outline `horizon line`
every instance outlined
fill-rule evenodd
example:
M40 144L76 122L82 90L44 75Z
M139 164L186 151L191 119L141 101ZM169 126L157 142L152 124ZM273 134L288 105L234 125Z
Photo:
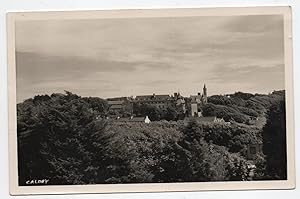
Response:
M74 92L68 91L69 90L65 90L62 92L54 92L50 94L45 93L43 94L37 94L32 97L24 99L20 100L22 101L17 101L17 104L21 103L29 99L32 99L37 96L46 96L46 95L50 96L54 94L60 94L64 95L68 92L69 92L78 96L83 97L97 97L106 100L112 98L132 97L135 98L138 96L149 96L154 94L157 95L166 95L173 96L174 94L179 92L175 92L172 94L158 94L154 92L151 94L145 94L124 96L113 96L104 98L100 96L84 95L80 95ZM206 96L208 97L218 95L216 96L221 96L230 95L241 92L242 93L246 93L254 95L269 95L273 93L273 92L284 91L286 90L284 89L278 89L280 90L275 90L268 92L264 93L260 93L256 92L255 93L251 92L237 91L229 93L218 94L208 95ZM184 97L189 97L193 95L191 94L189 96L183 95L180 96ZM198 93L196 92L195 94L197 95ZM204 94L202 93L201 93L199 94Z

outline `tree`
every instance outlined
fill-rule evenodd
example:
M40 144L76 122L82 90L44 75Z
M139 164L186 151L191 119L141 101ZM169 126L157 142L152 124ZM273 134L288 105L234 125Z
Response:
M286 121L285 102L286 101L282 100L272 105L267 114L267 123L263 130L263 151L266 156L266 174L269 178L274 179L287 179L287 160L286 137Z
M181 136L176 126L166 121L161 121L157 122L153 122L149 124L139 123L111 123L104 134L107 139L106 143L104 146L105 178L104 183L111 183L146 182L164 182L168 180L175 180L180 178L175 175L171 177L171 173L174 174L177 170L177 165L174 169L174 161L177 160L174 156L178 155L177 152L181 150L176 148L176 144Z
M228 155L226 158L226 169L228 172L227 174L228 180L233 181L245 181L249 179L250 175L251 168L249 167L250 163L248 163L245 159L240 156L236 154L228 154Z
M224 162L224 156L223 152L226 148L219 147L210 143L209 145L204 138L205 134L202 125L198 124L196 120L192 118L188 123L182 130L183 134L182 140L178 143L181 147L181 151L180 156L177 157L177 162L182 162L181 166L178 168L177 172L183 175L179 178L186 182L215 181L226 180L226 170Z
M19 172L20 176L19 181L20 185L24 185L27 179L33 179L48 178L50 184L83 184L96 182L98 178L98 171L101 167L101 160L95 156L101 148L96 144L99 136L104 130L106 125L104 120L97 117L103 114L103 109L99 109L102 105L98 105L89 101L69 92L65 94L54 94L50 96L37 96L18 105L18 144ZM102 104L102 100L96 100Z
M178 116L179 114L175 108L171 107L167 107L167 108L164 114L163 115L162 119L166 119L168 121L172 120L174 121L178 119Z
M240 123L245 123L248 121L249 117L249 116L246 115L229 106L219 105L215 105L211 103L207 103L203 108L203 115L206 116L216 116L220 118L222 118L226 121L230 121L233 120Z
M134 114L141 116L148 116L151 121L157 121L161 120L162 117L164 113L163 114L163 110L159 109L154 106L146 104L134 104Z

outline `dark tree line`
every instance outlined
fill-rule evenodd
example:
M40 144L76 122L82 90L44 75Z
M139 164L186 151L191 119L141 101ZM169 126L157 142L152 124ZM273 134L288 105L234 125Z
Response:
M268 95L253 94L238 92L234 94L225 96L219 95L213 95L208 98L208 103L203 108L203 116L216 116L222 118L227 121L234 121L239 123L243 123L250 124L250 121L254 118L260 117L264 117L267 113L271 106L284 98L284 91L275 91Z
M38 96L32 99L27 100L23 103L18 105L18 139L19 181L22 186L27 180L32 179L50 178L52 184L80 184L88 182L92 183L97 178L99 170L101 159L94 158L98 152L100 140L98 140L105 127L105 122L100 119L107 106L104 100L97 98L83 98L68 92L66 95L58 94L54 94L50 96Z
M272 105L268 112L267 123L263 130L263 139L264 145L263 150L266 157L266 166L265 173L267 178L274 179L287 179L287 161L286 128L286 116L285 101L283 100Z
M108 112L108 106L105 100L98 98L84 98L66 91L66 94L57 94L38 96L20 103L17 108L18 120L18 145L19 181L20 185L25 185L26 180L48 178L50 184L84 184L107 183L158 182L177 182L247 180L251 179L249 165L254 164L257 168L253 179L286 179L286 145L285 114L284 93L271 94L269 98L264 95L244 95L239 92L237 105L231 102L230 106L220 102L207 106L225 106L234 110L223 114L245 114L246 111L241 109L248 106L249 102L258 104L267 110L259 115L265 114L267 121L264 128L236 123L230 125L222 124L200 124L196 119L172 121L178 119L179 113L173 110L161 112L151 106L139 106L139 114L148 115L153 122L149 124L139 123L115 123L105 119ZM263 142L263 154L259 154L250 162L245 154L248 144L254 144Z
M176 121L180 119L183 119L185 115L182 111L179 110L175 107L169 106L164 109L160 109L155 106L154 106L147 104L140 104L134 103L133 108L133 113L138 116L147 116L149 117L151 121L158 121L163 120L172 121Z

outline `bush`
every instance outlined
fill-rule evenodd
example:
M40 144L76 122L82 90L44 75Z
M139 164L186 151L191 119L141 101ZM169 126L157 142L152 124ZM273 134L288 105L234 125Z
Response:
M244 114L237 111L234 108L226 106L220 105L216 105L209 103L203 107L203 116L217 116L218 118L222 118L226 121L233 121L231 120L241 123L246 123L249 119L249 117Z
M98 135L103 133L105 126L105 121L96 118L103 114L103 109L93 103L91 104L87 103L85 99L69 92L65 95L61 94L54 94L50 96L38 96L18 105L18 138L19 178L20 185L24 185L27 179L35 179L46 178L50 179L50 184L83 184L95 182L98 178L97 172L101 165L101 161L95 161L95 152L100 151L95 143ZM104 102L100 99L100 103Z
M286 120L285 101L282 100L272 105L267 114L267 123L263 130L263 151L266 156L266 173L270 179L280 179L282 180L287 179L287 163L286 128Z
M178 120L181 114L172 108L161 110L149 105L139 105L135 113L141 115L148 115L152 121L150 124L140 123L118 123L104 118L108 114L120 114L108 112L108 106L105 100L98 98L84 98L66 91L66 94L57 94L37 96L17 105L17 121L19 170L19 184L24 186L27 179L49 178L51 184L83 184L106 183L178 182L221 181L232 180L236 181L256 179L286 179L286 138L284 92L274 92L269 95L254 95L243 93L234 93L230 98L222 96L212 96L203 108L203 116L216 116L231 121L230 125L223 123L200 123L194 118L187 120ZM263 150L264 154L258 154L249 162L244 155L248 145L262 143L264 144ZM247 124L249 117L263 116L267 114L267 123L264 128L256 124L251 126ZM256 166L255 170L249 166Z

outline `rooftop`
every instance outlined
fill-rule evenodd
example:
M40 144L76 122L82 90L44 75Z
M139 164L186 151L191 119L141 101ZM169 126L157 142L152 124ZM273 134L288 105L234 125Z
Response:
M158 95L152 94L154 95L144 95L136 96L136 98L134 99L141 100L164 100L171 99L171 96L169 95Z

